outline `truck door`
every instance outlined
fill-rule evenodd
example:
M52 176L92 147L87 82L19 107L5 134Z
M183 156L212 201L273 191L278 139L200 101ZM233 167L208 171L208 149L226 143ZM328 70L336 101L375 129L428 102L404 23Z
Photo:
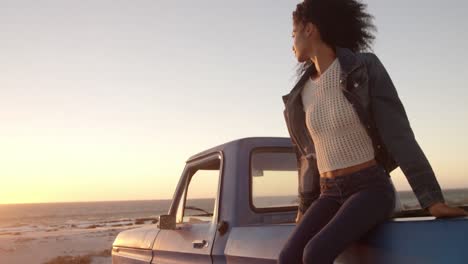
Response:
M193 263L212 263L211 252L217 227L220 183L222 163L221 153L217 153L188 163L184 171L178 187L184 190L177 190L173 200L172 207L176 206L177 210L176 219L176 230L161 230L154 244L153 251L153 258L152 263L156 264Z

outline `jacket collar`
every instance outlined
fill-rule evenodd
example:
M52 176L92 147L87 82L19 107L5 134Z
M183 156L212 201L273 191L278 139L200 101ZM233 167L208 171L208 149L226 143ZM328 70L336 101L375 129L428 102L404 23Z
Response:
M356 55L353 51L348 48L344 48L337 46L335 46L335 52L341 67L342 71L342 73L346 76L359 66L360 64L359 60L358 60ZM316 69L314 64L311 64L310 69L311 67L310 72L308 72L309 75L307 77L316 73Z
M351 49L339 47L338 46L334 49L336 49L336 53L342 69L343 74L346 76L362 64L362 63L357 57L356 53L354 53Z
M346 78L348 75L350 73L359 66L362 64L358 59L355 53L351 49L335 46L335 52L339 62L342 70L342 74L341 78ZM303 86L309 77L315 74L317 70L316 69L314 64L311 64L305 71L304 73L296 84L291 91L291 92L283 96L282 97L284 103L286 104L290 95L291 95L293 91Z

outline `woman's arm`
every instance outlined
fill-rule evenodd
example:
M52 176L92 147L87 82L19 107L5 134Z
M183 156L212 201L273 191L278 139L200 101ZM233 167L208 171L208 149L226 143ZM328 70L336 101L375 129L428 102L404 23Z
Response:
M294 152L295 152L297 162L298 178L298 198L299 202L298 207L298 214L296 220L298 222L307 209L314 200L320 195L319 178L319 174L315 158L307 158L303 157L302 153L297 143L291 135L292 132L289 126L288 117L285 109L283 112L286 123L289 132L291 137L290 137ZM283 96L283 100L285 103L285 96Z
M371 59L368 65L370 97L372 116L379 134L385 146L400 167L407 179L423 209L428 209L433 215L441 211L433 209L446 204L440 187L432 168L424 153L417 142L409 122L406 112L389 75L381 62L376 55L370 53Z
M310 190L304 187L306 186L301 186L304 180L300 178L309 176L306 175L302 168L310 166L307 164L302 164L305 162L310 162L306 159L303 159L296 143L292 140L291 140L296 157L297 161L298 175L298 201L299 199L298 207L298 211L296 219L296 222L299 222L302 216L313 201L318 197L319 193L318 194L313 191L314 187Z

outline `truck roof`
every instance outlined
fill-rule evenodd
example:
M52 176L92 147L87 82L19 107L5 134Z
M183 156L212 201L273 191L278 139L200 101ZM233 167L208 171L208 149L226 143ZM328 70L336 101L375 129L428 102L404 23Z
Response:
M225 143L208 149L191 156L186 162L189 162L202 156L212 153L216 152L221 151L229 147L237 146L238 147L246 147L251 148L259 145L264 146L292 147L291 141L289 137L246 137L230 141Z

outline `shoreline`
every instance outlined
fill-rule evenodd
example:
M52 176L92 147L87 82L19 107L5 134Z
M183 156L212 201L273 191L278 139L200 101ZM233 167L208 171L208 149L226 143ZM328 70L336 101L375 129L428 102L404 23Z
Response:
M131 224L104 225L100 226L97 225L84 227L73 227L62 229L39 230L13 233L0 235L0 263L17 264L32 263L49 264L86 263L97 264L111 263L111 256L112 244L117 234L122 231L150 225L154 225L153 220L148 220L144 221L136 221Z

